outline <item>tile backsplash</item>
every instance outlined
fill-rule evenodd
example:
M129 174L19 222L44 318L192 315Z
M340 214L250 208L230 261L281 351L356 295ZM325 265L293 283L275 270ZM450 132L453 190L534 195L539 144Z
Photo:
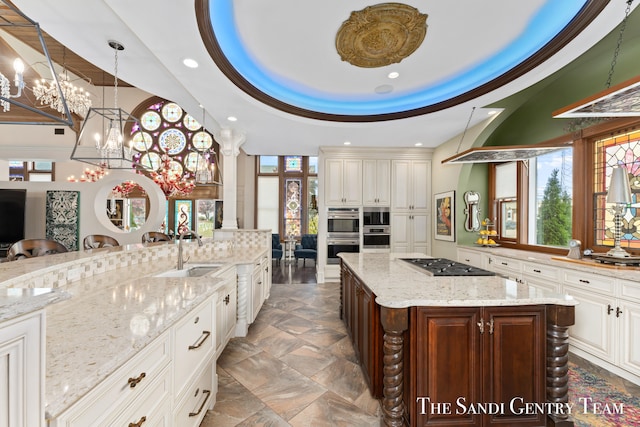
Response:
M137 265L145 266L160 261L173 263L177 255L178 247L177 243L161 243L147 245L137 244L96 250L71 252L4 263L0 264L0 289L7 288L59 288L80 280L121 268ZM201 260L226 258L234 255L234 251L247 248L269 248L271 243L270 230L234 230L222 232L227 237L203 239L203 247L192 244L184 244L184 258L193 257Z

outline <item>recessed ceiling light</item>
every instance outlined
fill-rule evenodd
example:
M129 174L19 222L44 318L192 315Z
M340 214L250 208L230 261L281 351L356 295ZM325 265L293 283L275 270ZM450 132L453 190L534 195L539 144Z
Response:
M234 122L238 120L237 117L233 116L228 116L227 119L229 121Z
M375 88L375 92L378 94L385 94L390 93L393 91L393 87L392 85L384 84L386 85L381 85Z
M185 58L183 61L183 63L186 67L191 68L197 68L198 66L198 62L193 59L189 58Z
M350 141L346 141L342 144L347 145L351 145L351 142Z
M418 142L414 144L416 147L419 147L423 145L423 143L419 142Z
M394 71L395 72L391 72L388 74L388 78L390 79L394 79L399 77L399 73Z

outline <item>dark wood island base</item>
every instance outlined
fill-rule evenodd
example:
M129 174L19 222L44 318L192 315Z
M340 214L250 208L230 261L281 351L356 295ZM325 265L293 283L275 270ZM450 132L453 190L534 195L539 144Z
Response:
M568 401L568 329L574 322L574 306L546 304L530 305L448 307L414 306L402 308L388 308L375 303L376 296L356 274L343 264L340 314L346 325L372 395L381 400L383 417L381 424L387 426L510 426L527 427L550 426L573 427L573 422L566 410Z

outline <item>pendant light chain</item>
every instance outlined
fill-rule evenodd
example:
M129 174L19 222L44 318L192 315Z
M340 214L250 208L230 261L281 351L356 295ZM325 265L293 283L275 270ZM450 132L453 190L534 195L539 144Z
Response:
M625 16L621 24L619 35L613 57L610 70L608 76L606 83L606 88L608 89L610 88L612 79L617 61L617 59L623 39L623 34L626 28L627 21L630 11L633 0L627 0L627 6L625 12Z
M118 80L117 76L118 70L118 50L116 47L115 49L114 74L114 107L117 108L118 104Z

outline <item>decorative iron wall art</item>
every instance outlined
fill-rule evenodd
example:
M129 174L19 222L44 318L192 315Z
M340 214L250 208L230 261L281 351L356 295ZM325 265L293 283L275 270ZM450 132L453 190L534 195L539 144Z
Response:
M79 249L79 205L80 191L71 191L51 190L46 192L46 239L54 240L64 245L70 251L74 251Z

